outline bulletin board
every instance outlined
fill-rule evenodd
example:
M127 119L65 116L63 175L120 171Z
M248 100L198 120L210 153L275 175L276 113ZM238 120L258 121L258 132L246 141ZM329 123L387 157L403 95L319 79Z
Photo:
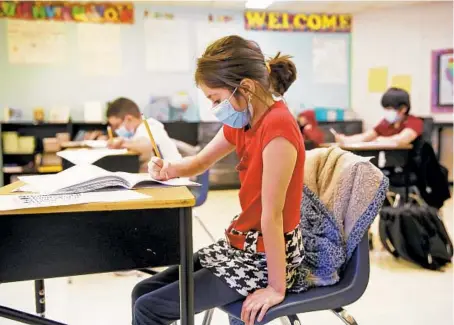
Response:
M443 112L446 113L453 113L453 81L454 69L453 48L447 49L432 51L432 62L431 107L432 112L437 113Z
M295 113L302 109L318 106L348 108L350 92L350 34L335 32L295 32L252 30L245 30L244 13L186 7L163 7L139 2L134 4L134 20L127 23L100 24L92 21L82 23L40 22L0 18L0 108L7 106L22 109L24 120L31 120L32 109L37 106L44 107L49 110L56 106L69 106L73 120L83 120L83 106L85 102L99 101L106 102L120 96L129 97L145 108L152 96L169 96L177 92L186 91L192 99L191 105L183 117L188 121L211 120L212 116L202 110L204 100L194 83L194 74L197 57L208 41L226 34L237 34L258 42L266 56L273 56L279 51L293 56L298 72L298 78L285 96L289 106Z

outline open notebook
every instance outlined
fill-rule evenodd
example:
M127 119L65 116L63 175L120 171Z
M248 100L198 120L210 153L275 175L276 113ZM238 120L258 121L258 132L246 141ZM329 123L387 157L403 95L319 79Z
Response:
M44 194L69 194L90 192L108 188L122 188L129 189L141 187L149 187L154 185L175 186L199 186L200 184L191 181L187 178L178 178L165 181L159 181L154 179L148 174L137 174L122 172L110 172L94 165L84 164L80 165L76 165L57 174L51 175L23 176L18 178L25 183L27 191L38 192Z

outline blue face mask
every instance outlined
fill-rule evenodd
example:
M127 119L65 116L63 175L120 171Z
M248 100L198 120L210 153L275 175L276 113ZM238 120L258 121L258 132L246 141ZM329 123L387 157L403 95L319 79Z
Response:
M251 118L249 109L252 104L249 103L247 108L243 111L236 111L230 102L231 97L233 96L237 89L237 87L229 98L224 100L213 108L213 112L217 119L224 124L229 126L233 128L243 128L249 123Z
M115 131L115 132L119 137L127 139L132 138L134 135L134 133L126 129L127 128L123 125L116 130Z

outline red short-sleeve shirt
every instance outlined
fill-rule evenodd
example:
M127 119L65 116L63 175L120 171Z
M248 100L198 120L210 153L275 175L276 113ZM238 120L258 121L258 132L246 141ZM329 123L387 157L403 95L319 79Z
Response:
M408 115L407 118L397 125L396 123L392 124L384 119L373 129L379 135L377 136L382 136L386 137L391 136L398 134L407 128L414 130L419 137L423 132L423 121L420 119L412 115Z
M225 138L236 147L236 152L240 161L237 167L241 184L239 195L242 211L238 218L232 222L231 226L226 234L231 245L239 249L243 249L245 236L232 234L231 230L242 233L246 233L251 230L261 231L262 197L261 198L262 185L263 163L262 153L265 147L275 138L282 137L288 140L297 150L297 158L295 168L287 190L283 213L284 233L294 230L300 221L300 206L302 197L305 154L304 142L298 126L294 118L283 101L277 101L250 130L233 128L224 125L223 130ZM257 246L258 251L264 251L263 242L260 237ZM282 156L275 159L284 159Z

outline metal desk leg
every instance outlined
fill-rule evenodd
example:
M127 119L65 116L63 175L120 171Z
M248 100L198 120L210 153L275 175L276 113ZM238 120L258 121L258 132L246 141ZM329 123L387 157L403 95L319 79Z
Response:
M45 293L44 280L35 280L35 298L36 312L38 316L45 317Z
M180 273L179 277L180 281L180 311L181 325L194 325L194 299L193 258L192 224L192 208L179 208L179 225L180 247Z

